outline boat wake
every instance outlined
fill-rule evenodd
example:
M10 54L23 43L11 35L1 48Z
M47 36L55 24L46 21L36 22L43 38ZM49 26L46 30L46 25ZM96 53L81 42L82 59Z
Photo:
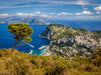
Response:
M13 40L15 39L4 37L0 37L1 38L6 39ZM33 48L35 47L29 43L25 43L28 45ZM23 42L23 41L22 40L22 42Z
M25 43L28 45L33 48L34 48L34 46L28 43Z

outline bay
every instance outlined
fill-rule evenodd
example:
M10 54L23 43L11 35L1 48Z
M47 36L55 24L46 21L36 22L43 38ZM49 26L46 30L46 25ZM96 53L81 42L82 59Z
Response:
M50 41L46 39L39 36L45 29L48 25L30 25L30 26L33 30L33 34L31 36L32 40L31 43L20 46L16 49L18 49L18 51L25 52L29 53L31 49L32 51L33 49L33 54L35 54L39 55L41 52L41 50L37 49L40 47L45 45L49 45ZM56 21L51 21L52 23L61 24L65 24L67 26L71 26L73 28L84 28L90 31L99 30L101 30L101 21L75 21L71 20L73 21L61 20L54 20ZM0 26L0 46L1 50L3 48L12 48L14 44L14 43L15 42L13 38L14 34L13 36L9 31L8 33L8 29L7 25L9 24L1 23Z

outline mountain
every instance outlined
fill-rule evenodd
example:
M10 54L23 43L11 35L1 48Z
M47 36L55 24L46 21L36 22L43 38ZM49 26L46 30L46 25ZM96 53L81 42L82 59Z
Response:
M35 24L38 25L36 24L41 25L47 25L51 23L46 22L43 20L37 18L33 19L30 21L28 19L24 21L31 24Z
M50 39L50 49L49 49L50 51L58 56L62 56L63 58L67 58L73 56L86 56L88 57L92 55L92 50L97 47L100 46L101 46L101 31L92 31L92 32L85 30L87 29L72 28L68 26L55 24L50 24L40 36L41 36L48 39L49 41Z
M46 22L43 20L44 18L43 19L39 17L35 18L36 17L32 18L34 17L25 17L21 16L23 17L19 16L10 16L12 17L8 17L0 18L0 23L14 23L15 22L26 23L40 25L47 25L51 23Z

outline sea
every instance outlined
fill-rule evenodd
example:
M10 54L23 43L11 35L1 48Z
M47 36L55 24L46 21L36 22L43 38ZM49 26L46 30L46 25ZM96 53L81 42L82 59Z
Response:
M30 25L30 26L33 30L33 34L31 35L32 41L30 43L20 46L16 49L18 49L18 51L28 53L31 51L29 50L33 50L33 53L31 54L35 54L40 55L42 50L38 49L38 48L42 46L49 45L50 41L46 39L39 36L45 29L48 25ZM65 24L67 26L71 26L73 28L84 28L90 31L101 30L101 21L76 21L70 20L72 21L62 20L54 20L56 21L51 21L52 23L61 24ZM13 38L14 35L9 32L8 33L8 29L7 25L9 24L4 23L0 23L0 49L7 48L5 49L12 48L13 47L15 40Z

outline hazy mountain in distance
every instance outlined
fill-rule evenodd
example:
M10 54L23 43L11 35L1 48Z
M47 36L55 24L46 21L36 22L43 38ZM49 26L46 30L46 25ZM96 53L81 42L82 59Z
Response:
M18 22L22 23L23 22L31 24L42 25L46 25L50 24L50 23L43 21L48 19L37 16L7 16L9 17L4 17L0 18L0 23L11 23Z
M32 19L30 22L30 24L40 24L38 25L47 24L51 24L47 22L45 22L45 21L41 19L35 18L36 19Z

